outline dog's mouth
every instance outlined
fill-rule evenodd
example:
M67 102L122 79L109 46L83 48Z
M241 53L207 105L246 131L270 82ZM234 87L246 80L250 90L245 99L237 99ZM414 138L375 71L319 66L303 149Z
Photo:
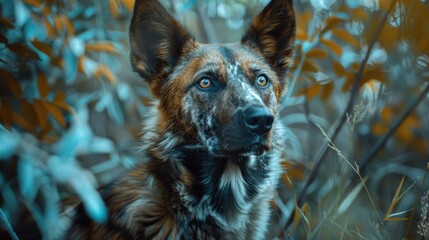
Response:
M246 145L231 147L227 147L213 151L213 154L217 156L228 157L236 157L257 156L261 156L265 154L271 149L270 145L266 143L256 142L257 143L253 143Z

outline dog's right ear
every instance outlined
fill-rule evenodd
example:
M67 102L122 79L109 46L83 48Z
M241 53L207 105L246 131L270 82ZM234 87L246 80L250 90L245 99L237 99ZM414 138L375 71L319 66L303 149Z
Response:
M138 73L151 84L154 78L165 74L172 70L181 55L195 45L196 43L189 33L177 22L157 0L136 0L132 19L130 29L131 62L134 70Z

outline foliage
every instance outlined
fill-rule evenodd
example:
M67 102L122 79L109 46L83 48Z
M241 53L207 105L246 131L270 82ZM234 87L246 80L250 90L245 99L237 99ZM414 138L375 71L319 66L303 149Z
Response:
M54 1L26 0L24 1L4 1L0 3L1 14L0 97L0 148L1 170L0 181L2 196L2 208L9 221L16 223L30 213L48 239L53 238L56 234L46 230L57 224L61 227L59 202L71 194L77 194L83 202L90 216L95 220L101 222L105 220L107 213L103 202L96 189L100 180L103 184L113 177L104 175L110 170L135 163L132 145L136 140L139 111L144 111L143 98L148 93L142 84L131 82L139 78L123 72L131 72L126 54L122 54L128 50L128 37L125 31L133 5L133 1L95 1L91 4L84 1ZM108 159L101 163L99 159Z
M427 233L427 187L426 178L429 153L428 83L429 73L429 24L429 5L427 1L411 0L365 1L300 0L294 2L298 19L295 62L290 72L289 92L282 105L281 119L291 130L290 143L294 150L283 163L285 171L273 207L275 212L268 236L280 238L361 239L417 238L419 232L425 238ZM96 188L110 181L122 171L139 162L137 151L140 119L150 98L145 85L131 70L128 59L128 27L134 0L89 1L17 0L0 2L0 176L1 202L0 221L17 226L30 214L46 238L55 238L55 232L47 229L54 224L60 228L63 221L59 202L75 194L83 201L89 215L99 223L106 219L106 210ZM166 1L160 1L200 40L208 42L227 42L239 39L247 25L267 1L218 0L214 1Z

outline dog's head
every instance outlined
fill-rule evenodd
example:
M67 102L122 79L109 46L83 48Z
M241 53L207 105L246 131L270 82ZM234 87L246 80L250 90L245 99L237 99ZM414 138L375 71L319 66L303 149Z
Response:
M159 122L157 128L163 134L170 133L192 142L202 145L213 154L226 156L261 155L272 148L272 137L278 111L278 105L286 88L286 72L292 61L295 30L295 19L291 0L272 0L255 19L240 42L228 44L200 44L155 0L136 0L135 7L130 29L131 53L131 60L133 67L147 82L154 96L159 99Z

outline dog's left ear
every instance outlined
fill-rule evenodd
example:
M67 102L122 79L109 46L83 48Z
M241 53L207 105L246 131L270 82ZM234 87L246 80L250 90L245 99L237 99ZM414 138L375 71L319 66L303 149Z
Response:
M131 50L130 55L132 66L154 89L158 89L157 85L161 84L159 77L164 74L168 73L177 63L179 59L186 51L188 45L192 46L195 41L191 35L177 22L157 0L136 0L130 27L130 44Z
M242 43L259 52L273 68L281 79L284 79L287 70L292 61L293 57L295 33L296 27L294 10L293 9L292 0L272 0L253 21L253 22L247 32L242 39Z

